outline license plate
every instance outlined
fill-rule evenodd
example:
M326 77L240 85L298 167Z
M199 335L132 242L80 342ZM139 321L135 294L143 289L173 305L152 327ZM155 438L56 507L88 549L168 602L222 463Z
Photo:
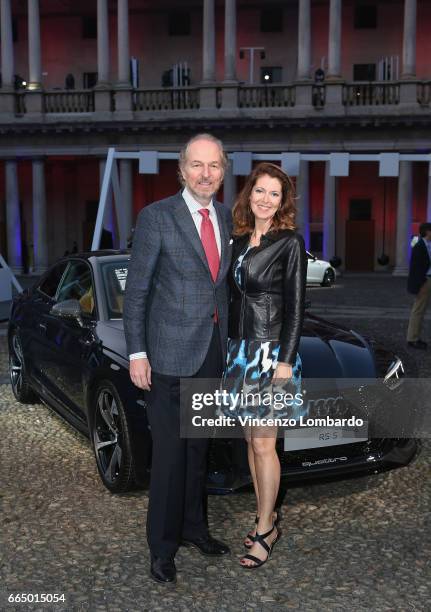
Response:
M366 422L360 427L349 428L343 427L309 427L285 430L284 435L284 451L291 451L340 445L355 443L369 440L368 439Z

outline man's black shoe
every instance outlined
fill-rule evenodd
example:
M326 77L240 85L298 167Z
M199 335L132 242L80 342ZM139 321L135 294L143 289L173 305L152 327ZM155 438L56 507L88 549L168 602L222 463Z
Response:
M160 583L172 583L176 582L176 569L175 564L173 558L151 557L151 565L150 574L152 578L156 581Z
M424 350L428 349L427 348L427 343L421 340L418 340L414 341L409 341L407 342L408 346L414 348Z
M230 548L225 544L215 539L209 535L201 538L189 539L182 539L182 545L186 547L193 547L199 550L203 555L214 556L219 556L226 555L230 553Z

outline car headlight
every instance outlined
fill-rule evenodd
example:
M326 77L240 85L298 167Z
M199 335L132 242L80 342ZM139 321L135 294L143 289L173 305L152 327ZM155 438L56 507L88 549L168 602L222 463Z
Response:
M404 369L402 362L400 358L396 357L396 358L389 366L386 374L384 378L385 381L392 378L396 378L398 379L404 377L405 374Z
M386 374L384 378L384 383L392 390L394 390L402 384L405 373L404 368L402 362L400 358L396 357L392 363L388 367Z

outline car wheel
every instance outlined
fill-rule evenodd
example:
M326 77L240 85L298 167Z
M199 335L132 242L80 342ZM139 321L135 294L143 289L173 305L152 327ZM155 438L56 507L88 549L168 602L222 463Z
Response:
M14 332L11 338L9 349L9 374L13 393L15 397L20 403L27 404L37 403L37 396L29 384L26 377L23 353L20 340L17 332Z
M91 428L91 437L98 470L103 483L107 489L114 493L121 493L131 489L134 483L134 472L129 430L123 404L115 387L110 381L103 381L98 387L94 395Z
M321 285L321 286L326 287L332 286L332 285L335 281L335 275L333 270L329 268L325 271Z

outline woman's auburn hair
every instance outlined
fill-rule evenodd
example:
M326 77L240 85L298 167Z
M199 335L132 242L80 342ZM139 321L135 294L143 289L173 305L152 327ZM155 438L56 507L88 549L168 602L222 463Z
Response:
M281 204L279 208L276 212L272 220L271 230L296 229L295 219L296 217L295 190L294 185L291 179L280 167L275 164L264 162L257 165L250 174L233 207L233 235L240 236L253 232L255 225L255 218L250 206L250 197L253 189L258 179L263 176L267 175L280 181L282 192Z

